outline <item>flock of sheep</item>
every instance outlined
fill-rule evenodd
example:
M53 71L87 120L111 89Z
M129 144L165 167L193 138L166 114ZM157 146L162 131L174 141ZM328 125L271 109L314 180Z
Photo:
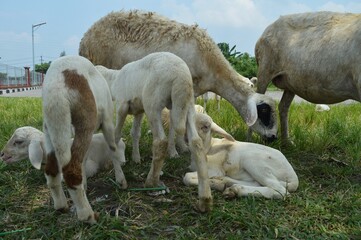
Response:
M85 34L80 44L79 56L66 56L53 61L46 75L43 86L43 132L31 127L18 128L1 152L2 161L9 163L28 158L33 166L44 171L55 209L63 212L69 208L62 186L64 180L76 210L78 219L90 223L98 222L98 214L92 210L86 195L86 179L102 169L114 168L115 180L125 189L128 185L121 166L125 164L125 146L121 138L123 125L128 114L135 115L131 132L133 141L132 160L140 163L139 145L141 121L145 112L153 135L152 152L152 164L145 183L145 187L157 187L163 184L160 179L163 163L167 156L174 157L178 156L176 145L180 151L191 150L190 172L184 175L184 185L198 185L198 198L197 209L202 212L210 211L212 207L211 189L221 190L225 196L246 196L250 194L270 198L282 198L297 189L299 182L295 171L281 152L263 145L237 141L203 112L202 107L194 105L194 98L209 91L216 93L231 103L237 110L247 125L265 139L272 140L277 136L276 102L264 94L269 81L285 90L280 104L281 136L285 144L288 140L287 111L295 94L315 103L333 103L350 98L360 100L359 78L360 74L355 60L358 56L355 51L346 47L356 48L357 27L349 22L361 20L359 15L324 12L291 15L282 17L267 28L256 45L256 58L259 66L258 93L254 91L248 79L237 73L223 56L220 50L207 33L196 25L191 26L172 21L156 14L137 11L126 12L122 11L111 13L97 21ZM169 124L169 133L167 138L164 129L164 120ZM114 101L116 105L116 125L113 124ZM212 137L212 132L221 135L222 139ZM342 31L347 31L346 41ZM343 39L349 44L340 44ZM99 128L103 132L94 134Z

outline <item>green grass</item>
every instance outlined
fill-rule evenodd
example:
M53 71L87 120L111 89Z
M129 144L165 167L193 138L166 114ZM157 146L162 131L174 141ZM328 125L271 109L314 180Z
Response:
M197 189L184 186L181 179L187 170L190 158L188 154L182 155L180 159L167 159L163 170L164 174L161 178L170 189L171 193L158 197L152 197L143 192L120 190L113 181L114 175L112 171L103 172L88 180L88 197L94 210L100 212L100 220L98 224L91 226L77 221L75 213L60 214L53 210L51 198L43 174L32 167L28 161L7 165L0 163L0 238L9 239L361 239L361 164L360 157L361 149L360 104L332 106L330 112L314 112L314 105L306 104L292 104L290 112L290 128L295 146L287 149L281 149L294 167L300 179L299 189L284 200L272 200L250 197L228 200L224 199L221 193L213 191L214 207L212 212L205 214L198 214L192 207L197 198ZM17 127L28 125L41 129L42 123L41 108L41 99L33 98L0 98L0 147L1 149ZM142 187L148 172L151 160L151 137L147 132L147 124L144 120L142 132L141 151L143 163L139 165L129 161L123 169L127 178L130 188ZM220 113L214 101L210 101L207 110L214 120L239 140L245 139L247 129L237 112L226 102L222 100ZM126 157L130 160L131 146L129 134L130 122L127 122L125 131ZM271 146L280 149L280 142L275 142ZM119 209L118 216L114 216L115 208ZM18 231L1 236L3 232ZM95 201L102 196L103 201Z

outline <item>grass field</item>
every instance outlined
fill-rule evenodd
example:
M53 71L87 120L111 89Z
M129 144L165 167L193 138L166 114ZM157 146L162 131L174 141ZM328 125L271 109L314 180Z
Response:
M114 182L114 175L112 171L101 173L88 180L88 198L94 210L100 212L100 220L98 224L91 226L77 221L74 212L60 214L53 210L51 198L43 173L31 167L28 161L7 165L0 161L0 238L9 239L361 239L361 125L361 104L331 106L330 112L314 112L314 105L306 104L293 104L290 113L290 128L295 146L287 149L280 149L280 143L275 141L271 146L282 151L290 161L299 177L300 185L298 190L283 200L272 200L250 197L226 200L220 192L213 191L214 203L213 211L206 214L199 214L191 207L197 198L197 189L184 186L181 178L187 171L190 155L185 153L180 159L167 159L163 170L164 174L161 178L170 189L170 193L156 197L149 196L146 192L139 191L121 190ZM4 146L14 130L21 126L29 125L41 129L42 124L41 107L41 98L0 98L0 149ZM147 122L143 123L141 146L142 164L135 164L130 161L123 168L130 188L142 187L150 167L151 136L147 132ZM234 109L225 100L221 104L221 110L217 113L215 102L209 101L208 112L217 123L239 140L245 140L247 128ZM130 160L131 145L129 134L130 124L128 121L125 132L126 156Z

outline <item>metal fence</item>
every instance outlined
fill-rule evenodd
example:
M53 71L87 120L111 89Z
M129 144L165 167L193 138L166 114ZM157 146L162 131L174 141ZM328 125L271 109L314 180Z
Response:
M42 85L44 77L44 74L36 72L33 80L33 72L27 67L22 68L11 66L4 64L0 64L0 89L13 88L23 87L40 86Z

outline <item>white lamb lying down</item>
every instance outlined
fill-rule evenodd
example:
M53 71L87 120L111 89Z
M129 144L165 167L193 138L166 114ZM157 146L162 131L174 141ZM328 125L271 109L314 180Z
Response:
M37 169L41 169L41 165L45 164L46 158L44 148L44 134L39 130L29 126L21 127L15 130L12 136L8 141L1 153L1 157L4 162L10 164L29 158L32 165ZM91 143L88 151L84 169L85 171L85 176L88 178L93 176L101 170L109 170L112 166L112 162L110 156L110 150L102 133L98 133L93 135ZM125 163L125 154L124 156L125 144L121 139L118 144L120 156L120 158L123 164Z
M196 124L197 130L203 141L204 146L207 153L208 163L208 172L210 179L211 188L222 191L224 195L228 197L253 195L268 198L282 198L290 192L296 191L299 183L298 178L293 168L283 154L278 150L262 145L253 143L234 141L230 135L213 123L212 119L206 114L197 113L196 118ZM186 186L198 184L197 172L190 172L185 175L183 180ZM212 138L211 133L213 132L225 137L224 139Z

